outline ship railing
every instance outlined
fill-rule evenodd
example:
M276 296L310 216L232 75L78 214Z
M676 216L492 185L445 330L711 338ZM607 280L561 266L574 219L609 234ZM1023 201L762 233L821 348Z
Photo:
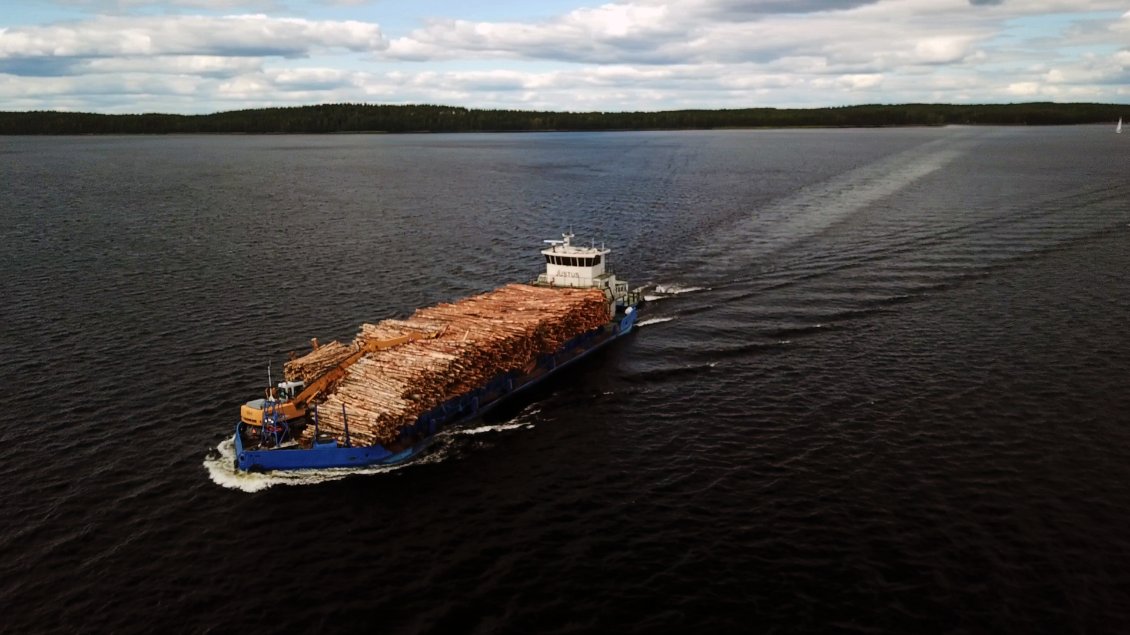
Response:
M623 297L623 302L625 306L633 306L639 304L641 299L641 294L637 291L628 291Z
M281 412L282 401L270 399L265 402L260 429L260 442L263 446L278 448L289 434L289 423Z

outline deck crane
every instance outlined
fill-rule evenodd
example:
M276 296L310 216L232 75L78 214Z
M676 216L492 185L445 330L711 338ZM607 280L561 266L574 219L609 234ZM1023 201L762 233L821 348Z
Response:
M301 381L282 381L275 387L269 387L267 397L249 401L241 406L241 420L246 424L252 426L262 426L268 412L282 422L293 422L304 418L309 404L318 397L329 387L344 377L349 367L365 355L369 353L398 346L416 340L436 338L440 333L423 333L412 331L394 338L378 340L369 340L335 366L315 379L308 386Z

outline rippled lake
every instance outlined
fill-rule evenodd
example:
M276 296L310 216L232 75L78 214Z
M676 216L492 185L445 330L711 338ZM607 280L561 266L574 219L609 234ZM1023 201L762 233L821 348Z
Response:
M1099 126L521 134L0 138L0 345L1 427L0 631L516 633L726 632L1009 633L1121 632L1130 621L1130 242L1130 140ZM581 240L607 243L617 275L654 287L637 333L491 417L445 433L433 452L408 467L289 475L235 475L228 443L241 401L260 394L268 371L310 340L351 338L358 325L537 276L541 241L572 229Z

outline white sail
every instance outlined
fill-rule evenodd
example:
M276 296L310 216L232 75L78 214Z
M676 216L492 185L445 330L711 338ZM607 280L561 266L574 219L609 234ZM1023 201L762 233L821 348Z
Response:
M1116 127L1116 133L1122 133L1122 118L1120 117L1118 121L1118 123Z

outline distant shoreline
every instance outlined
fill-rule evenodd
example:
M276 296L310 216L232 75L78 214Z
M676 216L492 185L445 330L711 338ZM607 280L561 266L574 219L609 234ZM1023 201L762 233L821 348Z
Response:
M470 109L455 106L338 104L241 110L199 115L156 114L103 114L48 111L0 112L0 135L209 134L426 134L464 132L600 132L753 129L928 127L951 125L1063 125L1113 123L1120 117L1130 118L1130 104L1064 103L1037 103L961 105L935 104L869 105L803 109L764 108L641 112L562 112Z

